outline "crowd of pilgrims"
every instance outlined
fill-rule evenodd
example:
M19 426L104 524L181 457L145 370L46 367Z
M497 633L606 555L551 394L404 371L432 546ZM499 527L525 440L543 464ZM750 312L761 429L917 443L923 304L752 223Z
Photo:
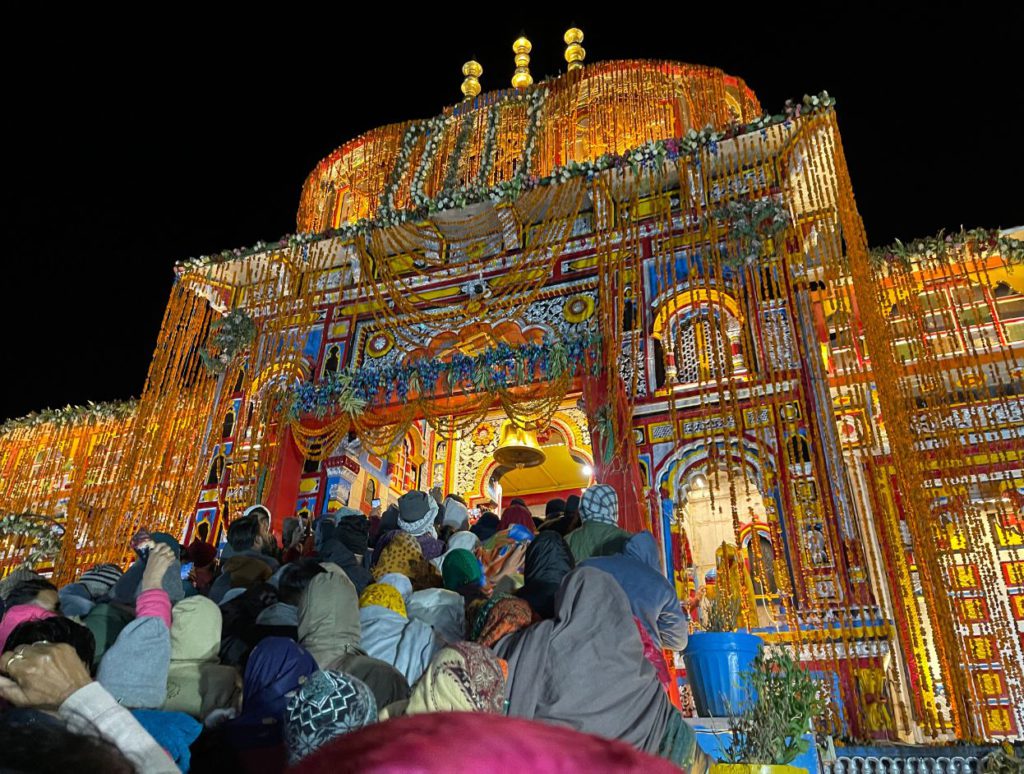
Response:
M131 541L137 559L125 570L114 564L96 565L62 589L22 568L0 582L0 770L156 772L397 771L703 771L709 762L673 702L665 652L684 649L690 625L674 588L660 570L657 544L649 531L632 534L620 528L615 489L595 484L578 497L548 502L545 519L534 518L523 501L513 500L499 515L486 511L471 525L467 506L458 496L410 490L382 514L343 509L310 522L285 518L279 543L267 508L255 505L229 525L223 551L198 539L183 547L169 534L140 530Z

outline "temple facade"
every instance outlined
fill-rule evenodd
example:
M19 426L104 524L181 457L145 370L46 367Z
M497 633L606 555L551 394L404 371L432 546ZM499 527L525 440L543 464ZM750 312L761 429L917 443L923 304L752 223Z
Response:
M966 232L870 251L854 202L831 98L823 94L770 116L742 80L708 67L645 60L582 64L567 53L567 75L481 95L476 70L467 64L466 99L435 117L375 129L343 145L315 168L302 190L295 237L180 263L145 389L137 403L47 413L9 422L0 434L0 508L54 519L55 526L8 538L0 567L8 571L46 530L62 535L53 571L65 578L90 561L123 559L129 535L141 524L217 543L233 515L257 501L268 505L275 518L384 507L411 488L457 492L479 511L521 496L534 509L600 481L617 487L625 528L652 530L683 599L696 599L705 583L732 583L742 602L742 624L771 643L790 643L832 693L828 731L851 738L901 740L1018 738L1024 721L1024 368L1024 231ZM499 464L494 452L516 434L541 451L542 463L520 468Z

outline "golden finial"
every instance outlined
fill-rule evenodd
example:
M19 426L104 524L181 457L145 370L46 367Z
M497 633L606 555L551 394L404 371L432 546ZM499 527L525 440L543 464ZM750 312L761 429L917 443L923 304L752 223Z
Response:
M479 79L483 72L482 66L476 60L470 60L463 65L462 72L465 77L460 89L467 100L477 96L481 91L481 85Z
M515 60L516 68L512 80L513 87L519 89L528 87L533 84L533 79L529 71L530 53L532 49L531 43L524 35L517 39L513 45L513 50L516 55Z
M564 55L569 71L582 68L586 53L581 44L584 38L583 30L573 27L565 32L563 39L567 46Z

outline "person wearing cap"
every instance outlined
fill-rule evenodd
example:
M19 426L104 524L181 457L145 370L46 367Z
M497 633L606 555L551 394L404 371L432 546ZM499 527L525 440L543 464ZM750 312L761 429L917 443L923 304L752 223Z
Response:
M440 507L435 498L425 492L414 490L403 495L398 501L399 516L398 525L401 530L415 537L421 548L425 559L429 561L443 554L446 548L444 543L437 538L434 522Z
M619 515L617 494L610 485L594 485L585 490L580 503L581 526L566 536L566 541L577 563L595 556L608 556L622 552L632 535L618 526Z
M580 526L579 508L580 500L579 495L571 495L562 503L563 507L561 514L554 510L561 501L557 500L549 502L545 520L539 527L539 531L552 530L556 531L564 537Z

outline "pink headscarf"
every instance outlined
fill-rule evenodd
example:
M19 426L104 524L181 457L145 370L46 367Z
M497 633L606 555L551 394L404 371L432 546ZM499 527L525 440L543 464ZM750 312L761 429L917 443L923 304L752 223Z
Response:
M499 524L499 530L505 530L515 524L519 524L527 528L532 534L536 534L536 528L531 513L527 507L518 503L513 503L504 509Z
M578 732L566 727L490 714L461 712L417 714L372 724L361 729L338 737L301 761L293 770L299 774L317 774L337 771L342 761L345 769L370 774L439 774L454 771L486 771L492 774L519 774L526 771L543 774L583 771L593 774L679 774L680 769L669 761L646 754L625 743Z
M0 652L4 651L7 639L16 627L22 623L29 621L46 619L51 617L55 617L55 613L31 603L27 603L14 606L8 610L0 621Z

